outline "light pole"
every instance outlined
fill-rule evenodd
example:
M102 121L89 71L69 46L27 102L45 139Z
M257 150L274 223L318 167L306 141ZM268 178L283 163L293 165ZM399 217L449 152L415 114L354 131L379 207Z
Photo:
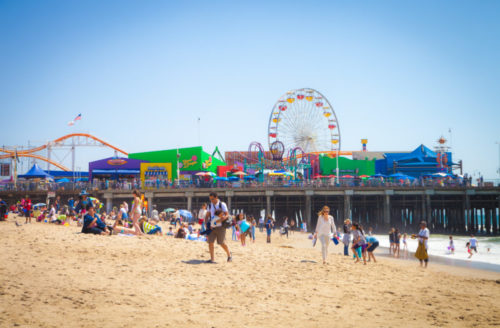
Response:
M181 185L180 184L180 170L179 165L180 155L178 147L176 150L177 152L176 171L177 169L177 186Z

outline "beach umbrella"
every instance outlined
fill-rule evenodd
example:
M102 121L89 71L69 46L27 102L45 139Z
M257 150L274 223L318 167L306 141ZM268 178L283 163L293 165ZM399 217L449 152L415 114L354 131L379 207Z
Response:
M179 214L183 217L187 219L191 220L193 216L192 217L192 213L187 210L181 209L183 210L179 210Z
M384 178L387 176L379 173L378 173L373 175L370 177L375 178Z
M341 178L345 179L349 179L356 178L354 176L350 175L345 175L341 176Z
M230 176L232 177L228 177L227 180L228 181L237 181L240 179L236 176Z
M388 176L391 178L398 179L407 179L411 180L416 179L412 177L401 173L396 173Z
M251 180L256 179L256 177L252 175L247 175L249 176L245 176L244 179L247 180Z
M248 175L244 172L242 171L238 171L233 173L231 174L233 175L244 176Z
M206 172L199 172L194 175L198 176L206 176Z
M215 173L211 172L205 172L206 174L206 176L214 177L217 175Z
M66 178L62 178L55 181L58 183L63 183L70 182L70 180Z
M214 180L221 181L229 181L228 178L224 177L215 177Z
M168 208L163 211L168 213L169 212L173 212L176 210L173 208Z
M44 207L48 206L44 203L38 203L34 205L33 206L34 209L39 209L40 207Z

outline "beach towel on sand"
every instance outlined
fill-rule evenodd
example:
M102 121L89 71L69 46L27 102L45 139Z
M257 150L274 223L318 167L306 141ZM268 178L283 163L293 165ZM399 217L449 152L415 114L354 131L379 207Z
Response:
M428 254L424 244L421 242L420 241L417 249L415 253L415 257L420 260L424 260L428 259Z

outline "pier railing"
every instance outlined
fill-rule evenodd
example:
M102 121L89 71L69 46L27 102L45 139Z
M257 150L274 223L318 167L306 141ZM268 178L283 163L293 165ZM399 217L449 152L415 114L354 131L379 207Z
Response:
M164 181L160 181L156 183L148 183L143 187L141 183L128 181L121 182L111 181L99 181L91 183L87 182L67 182L63 183L47 182L40 181L36 182L31 181L19 182L17 184L9 183L0 185L0 191L54 191L105 190L131 190L135 189L150 190L191 189L221 188L236 189L277 188L295 188L322 189L326 188L330 189L351 187L355 188L372 187L390 187L407 188L409 189L427 187L432 188L458 188L471 187L470 184L461 180L413 180L415 181L370 180L350 179L337 182L333 179L317 179L313 180L301 180L297 181L289 180L242 181L220 181L214 182L198 181L194 182L190 181L181 181L174 183ZM484 185L484 187L493 186L495 185Z

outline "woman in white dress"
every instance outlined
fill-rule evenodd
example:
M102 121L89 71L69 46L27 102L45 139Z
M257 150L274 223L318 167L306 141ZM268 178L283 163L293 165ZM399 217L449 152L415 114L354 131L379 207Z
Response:
M326 261L328 253L328 248L332 232L336 234L336 228L333 217L329 215L330 209L326 204L318 214L318 218L314 237L320 240L322 247L322 252L323 264L326 264Z

